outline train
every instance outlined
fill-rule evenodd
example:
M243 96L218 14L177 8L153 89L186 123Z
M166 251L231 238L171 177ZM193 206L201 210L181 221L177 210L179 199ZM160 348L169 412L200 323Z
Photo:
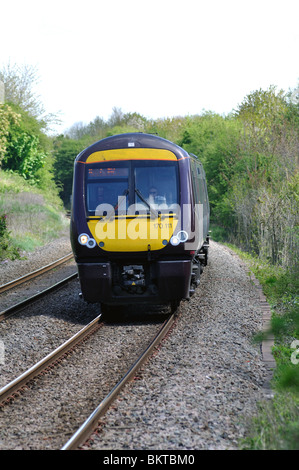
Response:
M127 133L107 137L87 147L75 158L74 165L70 230L71 246L77 266L82 298L87 302L100 304L104 312L119 306L135 304L168 305L174 310L183 299L190 299L200 282L200 276L208 261L210 209L205 171L199 158L172 142L156 135L143 133Z

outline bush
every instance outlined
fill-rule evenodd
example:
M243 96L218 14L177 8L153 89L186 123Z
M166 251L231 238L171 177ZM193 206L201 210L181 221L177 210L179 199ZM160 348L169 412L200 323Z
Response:
M7 259L7 258L12 259L20 259L20 256L18 250L13 246L11 242L10 233L7 228L7 216L6 214L2 214L1 216L0 214L0 260Z
M38 137L29 134L18 130L12 135L6 149L6 154L2 161L2 165L3 169L7 169L17 173L34 184L38 182L36 174L39 169L42 168L44 161L46 157L45 153L38 149L39 141Z

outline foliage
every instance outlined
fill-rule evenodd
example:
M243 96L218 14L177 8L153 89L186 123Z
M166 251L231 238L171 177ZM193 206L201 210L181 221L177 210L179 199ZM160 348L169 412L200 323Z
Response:
M44 189L53 193L57 192L56 186L53 173L52 142L50 138L44 134L40 123L21 108L11 104L10 109L19 118L11 121L6 134L6 142L2 160L2 168L6 170L20 174L32 184Z
M27 251L32 251L35 247L46 243L64 232L69 223L64 214L62 203L57 194L49 191L45 191L31 184L19 175L0 170L0 214L5 214L5 217L2 221L0 239L0 246L5 249L0 250L0 259L16 258L18 252Z
M6 153L8 141L9 131L10 133L10 127L19 123L20 115L13 111L11 107L5 104L0 104L0 165L1 167L1 162Z
M30 180L31 182L36 183L37 179L36 175L38 170L42 168L46 155L38 148L39 142L38 137L21 131L20 129L16 129L13 135L11 134L8 145L7 144L6 154L2 162L2 168L11 170L18 173L26 179Z
M73 169L74 165L74 161L76 157L84 148L82 140L76 140L60 136L53 141L55 157L54 168L55 181L59 186L59 193L64 203L65 207L69 207L70 203L70 199L72 192Z
M51 124L59 122L57 114L46 114L45 110L40 97L35 90L36 87L39 82L38 72L36 67L29 65L21 65L8 63L7 65L2 67L0 71L0 80L4 83L5 91L5 96L6 102L13 104L20 108L38 121L43 129L47 129Z
M137 113L123 113L121 109L114 107L111 115L107 122L98 116L93 121L86 125L81 122L75 123L66 133L66 137L76 140L80 140L85 139L86 145L89 145L95 141L116 133L137 132L145 131L148 121L144 117Z
M250 432L246 439L241 444L243 450L299 450L299 399L286 392L281 394L276 394L272 401L260 403L258 415L253 418Z
M238 174L232 183L231 204L237 221L237 243L244 248L283 266L292 266L298 258L298 216L299 212L298 199L298 128L292 124L288 118L288 102L283 92L275 93L275 88L271 87L266 91L257 91L248 96L238 110L237 117L243 123L244 132L240 147L245 164L244 171Z
M1 170L0 171L0 201L2 196L5 200L5 198L9 198L10 195L17 195L21 193L27 193L29 192L33 195L37 195L37 198L42 196L47 204L57 208L57 210L63 211L63 206L62 202L57 193L56 188L52 191L49 187L47 189L41 188L38 186L32 186L29 181L26 180L18 174Z
M259 281L261 285L273 312L271 324L271 330L256 340L260 341L267 338L268 334L274 334L275 340L273 352L276 362L276 367L272 383L275 394L272 401L259 403L259 413L253 419L249 427L249 434L241 446L246 449L269 449L276 450L283 449L298 450L299 414L299 364L291 362L294 353L293 342L299 340L299 281L298 270L279 267L257 257L247 254L234 246L230 245L248 265L251 271ZM295 357L299 359L298 352Z
M8 231L7 224L7 216L6 214L2 214L1 216L0 214L0 260L2 260L8 258L13 259L20 258L19 251L12 245L10 236L10 232Z
M156 134L166 139L178 144L181 138L181 134L184 127L184 124L187 118L182 117L177 115L176 117L153 120L149 120L146 124L145 129L146 132Z
M210 206L213 220L227 227L231 226L231 221L232 211L228 197L232 179L234 175L240 171L240 163L238 159L239 141L241 130L241 126L231 116L224 118L218 115L211 113L206 113L203 115L187 119L185 125L182 126L182 137L178 143L188 151L197 155L203 163L208 181Z

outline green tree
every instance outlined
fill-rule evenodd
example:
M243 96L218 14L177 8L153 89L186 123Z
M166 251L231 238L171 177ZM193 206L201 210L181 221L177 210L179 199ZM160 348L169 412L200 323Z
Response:
M173 142L178 143L181 139L181 134L185 124L186 118L179 116L168 118L147 121L145 128L147 132L159 135L159 136L169 140Z
M257 255L268 258L275 264L280 264L284 266L292 266L298 257L298 244L294 244L296 228L298 224L298 205L289 188L296 188L295 179L298 174L298 127L296 123L294 107L291 110L286 96L282 91L276 92L275 87L270 87L267 91L257 90L246 97L239 107L236 116L237 120L242 123L244 131L240 140L240 155L243 161L243 171L237 172L234 176L230 198L232 209L236 218L237 234L237 242L247 250L254 251Z
M0 80L3 81L5 89L5 99L7 103L16 105L33 117L38 121L43 129L48 129L52 126L50 125L59 123L58 113L46 113L44 106L40 97L36 92L36 87L39 82L38 69L31 65L21 65L8 63L7 65L2 67L0 71Z
M235 173L240 171L240 166L242 166L242 161L239 157L239 143L241 131L241 127L237 121L231 116L225 118L219 115L210 112L199 116L194 116L186 119L185 123L182 127L182 136L178 143L188 151L197 155L202 162L204 166L208 182L208 188L212 220L227 228L231 226L231 220L232 210L228 196L230 191L233 178Z
M11 135L7 146L5 158L3 158L2 165L3 169L9 169L19 174L33 183L37 183L37 179L36 174L39 169L42 168L46 155L38 147L39 142L38 137L24 132L18 129Z
M74 161L76 157L84 148L80 140L75 140L65 137L61 135L54 140L54 153L55 157L54 166L54 170L55 180L60 189L59 192L62 199L64 203L65 207L69 207L70 203L70 199L72 192L73 170L74 165Z
M55 185L52 176L52 155L51 157L52 144L51 139L42 132L40 122L19 107L12 104L9 107L19 119L11 119L6 133L6 142L5 151L2 158L2 169L9 170L18 173L33 184L50 189L55 191Z
M243 123L244 129L243 139L241 143L243 153L246 163L248 175L252 180L261 179L262 174L267 182L274 181L283 180L293 174L298 164L298 116L298 108L287 98L287 94L281 90L277 92L275 87L271 87L267 90L257 90L246 97L239 107L236 113L236 118Z
M6 153L8 143L9 131L11 126L19 123L20 119L20 115L13 111L11 107L5 104L0 104L0 165L1 167L1 162Z
M111 128L118 126L118 127L123 125L124 123L124 118L125 114L123 113L122 109L117 107L113 107L111 116L110 117L108 120L108 126Z
M79 140L84 140L86 147L92 143L105 137L108 127L107 123L100 117L97 117L87 125L82 122L78 122L74 124L69 128L65 134L65 137L69 137L70 139Z

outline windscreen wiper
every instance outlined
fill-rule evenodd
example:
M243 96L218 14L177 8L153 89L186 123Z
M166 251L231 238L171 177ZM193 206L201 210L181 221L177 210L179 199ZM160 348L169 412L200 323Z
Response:
M117 203L114 207L114 211L118 210L119 206L121 206L122 202L127 198L125 197L129 194L129 190L127 189L125 190L124 190L123 194L119 199Z
M139 189L136 188L135 191L139 198L147 205L149 209L153 214L157 219L159 215L158 213L149 203L142 194Z

